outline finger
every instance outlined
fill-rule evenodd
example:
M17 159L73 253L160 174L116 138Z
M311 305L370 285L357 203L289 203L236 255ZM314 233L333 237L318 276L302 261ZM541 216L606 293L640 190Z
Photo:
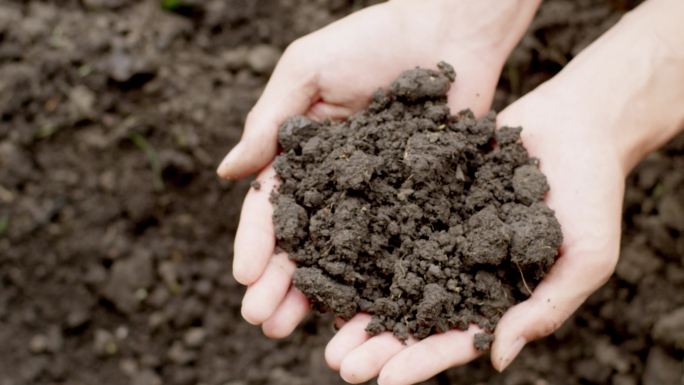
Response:
M380 371L387 361L407 347L390 332L386 332L373 337L348 353L344 358L340 367L340 375L346 382L354 384L365 382L377 376Z
M336 120L346 118L354 112L351 108L347 107L324 102L320 101L312 105L308 111L306 115L315 120L321 121L325 119L329 119Z
M325 357L329 367L335 370L339 370L343 359L348 353L368 340L370 337L365 330L366 326L370 322L371 316L367 314L357 314L342 327L328 343L325 350Z
M267 267L261 277L253 284L249 286L243 298L241 311L244 319L255 325L261 324L273 315L276 310L287 294L295 268L294 262L290 261L285 253L279 253L272 257Z
M610 252L583 252L579 250L565 253L558 260L530 298L508 310L499 322L496 331L491 353L492 364L497 370L502 371L509 365L522 349L527 342L549 335L559 328L586 299L593 292L606 282L614 268L617 257L617 249L613 257Z
M261 275L274 251L275 245L275 238L272 220L272 206L270 202L270 194L277 184L277 180L274 169L270 167L261 173L257 179L261 186L258 190L251 188L245 197L234 242L233 275L238 282L244 285L249 285L255 282Z
M445 333L433 335L410 346L397 354L385 364L379 375L378 384L383 385L397 385L412 384L423 381L451 367L465 364L478 357L480 353L475 349L473 339L474 335L481 331L478 327L472 326L466 331L452 330Z
M291 286L285 298L268 320L263 323L262 330L267 337L277 339L284 338L290 335L299 323L303 320L310 310L310 306L308 301L304 294L294 287Z
M287 117L305 113L317 96L317 73L310 68L310 61L300 53L306 50L301 43L295 42L286 50L278 64L257 103L249 113L246 120L244 132L240 141L223 160L218 168L217 172L221 177L231 179L239 178L250 174L266 166L277 153L277 134L278 128Z

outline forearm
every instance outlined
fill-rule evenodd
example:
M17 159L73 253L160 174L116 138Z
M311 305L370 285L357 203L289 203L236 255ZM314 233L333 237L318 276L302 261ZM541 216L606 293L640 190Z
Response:
M680 0L650 0L639 12L632 15L635 24L643 23L642 32L649 35L648 43L650 62L646 65L642 75L643 85L641 94L637 93L633 98L632 104L641 104L640 109L629 113L629 106L625 106L626 115L636 121L639 114L644 114L648 120L643 122L643 127L635 127L631 137L626 146L632 164L634 164L647 153L661 146L684 128L684 2Z
M576 88L566 91L556 89L556 93L564 93L569 105L580 113L587 113L602 121L602 125L613 139L625 170L629 170L645 155L662 145L684 127L684 22L684 0L650 0L627 15L613 28L573 60L549 86L569 84L564 79L575 78Z

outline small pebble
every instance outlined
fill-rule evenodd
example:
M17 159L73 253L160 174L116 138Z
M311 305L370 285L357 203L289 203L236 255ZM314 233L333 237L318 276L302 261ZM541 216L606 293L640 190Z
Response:
M261 74L268 74L274 69L280 57L281 52L273 46L261 44L256 46L249 51L246 58L248 66L255 72Z
M202 345L206 337L206 333L204 329L199 327L195 328L192 328L187 331L184 336L184 341L186 345L191 348L196 348Z
M41 334L33 336L30 342L29 347L31 352L35 354L40 354L46 352L48 345L48 340L46 336Z

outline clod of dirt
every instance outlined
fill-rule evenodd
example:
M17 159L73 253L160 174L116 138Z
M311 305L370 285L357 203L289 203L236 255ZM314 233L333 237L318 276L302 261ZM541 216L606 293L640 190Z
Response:
M250 68L257 73L262 74L268 74L274 69L277 62L281 55L280 51L274 47L269 45L257 45L248 52L246 56L246 61Z
M153 264L152 257L149 253L140 251L131 257L132 258L117 261L112 267L109 278L103 289L103 296L110 301L121 311L125 313L131 313L136 310L139 300L136 295L138 290L145 289L150 286L153 281Z
M114 9L119 8L125 5L130 1L127 0L83 0L84 5L89 8L105 8Z
M664 349L658 346L653 346L650 351L647 358L642 380L642 384L681 384L682 376L684 369L684 363L675 359L666 353Z
M373 316L366 330L373 334L389 331L405 340L410 334L419 339L454 328L464 329L474 322L486 331L475 339L477 349L487 349L494 338L490 334L506 309L525 298L555 260L562 238L560 227L553 213L542 201L549 188L546 179L520 142L520 128L503 127L497 131L493 112L478 120L468 110L451 117L445 96L455 75L450 65L440 62L439 71L417 68L405 72L386 89L377 91L368 109L342 122L315 122L300 116L288 119L279 129L279 141L284 151L273 164L283 184L273 194L275 231L279 246L298 264L293 281L319 311L330 311L346 319L361 311Z
M655 324L653 330L653 335L656 340L679 350L684 350L684 307L681 307L659 318Z
M141 56L137 56L122 49L115 49L101 64L103 68L112 80L121 85L127 87L139 87L154 77L156 72L153 64L149 58Z
M484 351L489 350L494 339L493 334L489 333L477 333L474 337L474 343L476 350L480 351Z

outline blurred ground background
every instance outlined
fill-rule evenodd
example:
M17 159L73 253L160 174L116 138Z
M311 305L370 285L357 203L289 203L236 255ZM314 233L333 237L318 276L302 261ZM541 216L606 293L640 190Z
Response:
M326 318L311 318L285 341L270 341L238 316L243 289L230 277L231 242L246 184L217 181L213 170L224 154L238 139L246 113L257 98L279 56L290 41L368 4L351 0L140 0L89 0L37 1L0 0L0 385L38 384L231 385L273 384L280 385L337 384L342 381L323 364L323 346L332 333ZM623 253L616 275L556 335L530 345L509 370L499 375L489 368L486 358L434 378L429 384L487 383L513 385L542 384L684 385L684 136L645 160L630 177L625 202ZM495 105L497 111L554 74L582 48L636 4L628 0L546 0L530 30L505 67Z

